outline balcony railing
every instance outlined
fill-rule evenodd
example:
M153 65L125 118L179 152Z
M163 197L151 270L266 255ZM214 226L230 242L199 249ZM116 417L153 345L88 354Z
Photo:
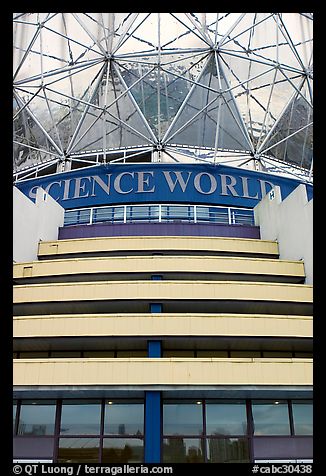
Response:
M66 210L64 220L64 226L69 226L83 224L87 225L101 223L109 223L113 224L143 222L176 222L199 223L210 223L217 224L254 226L254 216L253 209L217 206L174 204L139 204L135 205L120 205L95 207Z

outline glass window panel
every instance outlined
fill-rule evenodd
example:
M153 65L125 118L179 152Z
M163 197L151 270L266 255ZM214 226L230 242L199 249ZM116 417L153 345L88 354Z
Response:
M270 401L252 402L252 410L254 426L254 435L290 435L290 426L289 421L288 406L286 402L279 401L275 400L276 401Z
M23 400L21 405L18 429L18 435L32 435L37 436L50 435L54 435L55 418L56 406L54 400Z
M108 207L106 208L94 208L93 213L93 221L94 223L104 221L111 221L112 219L112 207Z
M163 433L167 435L176 435L180 434L189 435L197 435L203 433L202 405L190 402L188 403L165 403L163 407Z
M250 463L249 450L249 446L247 438L208 438L207 441L207 458L209 463Z
M207 358L211 357L220 358L227 358L228 356L228 351L218 350L197 350L197 357L202 357Z
M163 463L200 463L204 462L205 444L205 439L173 438L167 438L163 440Z
M228 210L227 208L223 208L217 207L216 208L210 207L209 210L209 221L218 223L227 224L229 223L229 219Z
M247 433L247 422L246 405L244 401L240 401L236 402L229 402L207 403L206 406L206 430L207 434L218 435L243 435Z
M253 225L254 225L254 217L253 212L252 210L236 209L232 209L231 212L234 217L234 220L236 224Z
M105 407L104 433L107 434L132 435L142 435L144 432L144 404L141 402L121 402L112 400L114 401L107 401Z
M120 222L124 220L124 207L120 207L116 206L118 207L113 207L113 211L114 221Z
M297 435L313 435L313 401L292 401L292 407L294 426L294 433Z
M93 400L63 400L62 409L60 433L64 435L79 434L99 434L100 430L100 423L101 405L99 400L91 401Z
M48 352L20 352L20 358L47 358L48 356Z
M208 207L200 206L197 205L196 209L196 213L197 221L209 221L209 209Z
M143 462L143 449L144 443L142 439L134 438L124 439L126 438L104 438L103 442L102 463L139 463Z
M140 220L149 220L149 206L127 206L127 220L133 221Z
M99 462L99 438L59 438L58 459L58 463L95 463Z
M260 357L260 351L231 351L230 354L231 357L250 358L253 358Z

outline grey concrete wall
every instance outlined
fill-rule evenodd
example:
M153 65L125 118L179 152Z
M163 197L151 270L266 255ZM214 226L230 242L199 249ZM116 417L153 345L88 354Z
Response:
M14 262L21 262L37 260L37 256L38 244L40 240L54 240L58 239L58 229L63 225L64 217L64 209L49 195L41 187L37 191L35 204L18 189L14 186L13 191L13 258Z
M305 268L306 278L306 284L313 284L313 200L308 201L305 185L301 184L290 194L283 201L281 197L280 189L277 185L268 193L254 209L255 222L260 228L261 239L274 240L278 242L280 259L288 259L303 260Z

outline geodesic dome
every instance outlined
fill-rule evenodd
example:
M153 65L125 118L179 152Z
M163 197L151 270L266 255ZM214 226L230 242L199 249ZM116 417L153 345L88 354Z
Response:
M313 158L312 147L312 54L313 22L311 13L14 13L14 172L16 180L94 164L111 162L154 161L228 163L232 165L294 176L311 182Z

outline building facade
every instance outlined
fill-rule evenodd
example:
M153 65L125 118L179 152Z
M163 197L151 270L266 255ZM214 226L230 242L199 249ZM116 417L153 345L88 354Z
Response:
M92 167L23 181L16 184L14 194L14 461L80 462L215 463L267 461L312 461L312 187L293 179L225 166L151 163Z

